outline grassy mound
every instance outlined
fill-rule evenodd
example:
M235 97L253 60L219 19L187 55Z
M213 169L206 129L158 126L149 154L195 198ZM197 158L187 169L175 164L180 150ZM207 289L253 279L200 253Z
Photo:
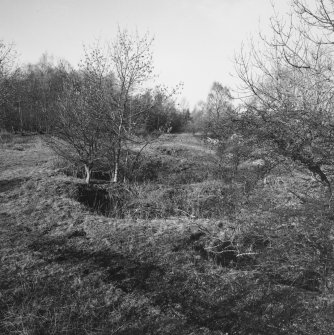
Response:
M232 187L212 177L213 154L194 139L184 135L170 143L169 138L148 148L148 155L161 155L156 158L167 165L170 180L164 170L156 171L158 178L118 186L102 184L87 186L81 180L63 173L62 166L35 137L28 140L23 151L8 147L1 151L2 163L0 167L0 230L2 241L0 247L0 334L195 334L330 334L333 330L333 295L330 290L316 290L321 259L314 243L319 241L311 225L321 226L323 242L328 234L330 216L318 216L315 203L308 209L298 207L295 199L285 200L286 189L282 187L276 195L270 192L272 185L266 185L251 194L245 192L241 181ZM207 180L176 182L180 164L187 166L203 177L205 169ZM260 197L267 192L271 202L280 207L275 214L266 210L269 205ZM305 216L298 215L300 227L291 218L292 209L303 212ZM203 164L192 164L200 154ZM313 263L312 274L305 265ZM170 146L177 150L168 154ZM100 207L106 202L109 207Z

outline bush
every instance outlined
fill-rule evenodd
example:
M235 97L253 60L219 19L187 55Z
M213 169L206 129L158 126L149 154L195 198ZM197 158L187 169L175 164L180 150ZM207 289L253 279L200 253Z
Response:
M2 144L9 143L13 141L14 135L11 133L5 130L1 130L0 128L0 144Z
M162 165L162 161L158 158L156 158L141 154L140 157L133 153L128 158L127 164L123 163L123 173L128 181L133 182L156 181L159 175L159 171Z

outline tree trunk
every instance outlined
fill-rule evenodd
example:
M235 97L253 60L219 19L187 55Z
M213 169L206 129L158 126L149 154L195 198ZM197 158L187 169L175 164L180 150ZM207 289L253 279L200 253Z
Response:
M20 122L20 129L22 135L23 132L23 116L21 107L20 100L18 103L18 107Z
M123 119L123 115L122 115L118 129L118 132L117 137L118 135L117 142L117 146L115 158L114 177L113 182L116 183L118 182L118 178L120 161L121 154L122 140L122 135Z
M91 176L91 167L86 164L84 165L85 169L86 176L85 180L86 184L90 184Z
M120 154L121 150L119 147L116 152L115 163L114 171L114 175L113 182L116 183L118 182L119 164L120 160Z
M125 164L125 169L127 173L124 173L123 182L124 184L126 181L126 177L128 173L128 159L129 153L127 149L126 153Z
M332 194L332 189L331 184L326 175L322 170L320 166L318 165L309 165L308 168L313 174L314 176L316 175L320 177L322 183L324 183L327 187L331 198Z
M291 157L294 161L298 161L305 165L307 168L315 177L318 176L323 184L327 186L329 193L330 197L332 197L332 189L330 180L327 177L325 173L322 169L320 164L314 162L306 157L304 157L300 154L295 154Z

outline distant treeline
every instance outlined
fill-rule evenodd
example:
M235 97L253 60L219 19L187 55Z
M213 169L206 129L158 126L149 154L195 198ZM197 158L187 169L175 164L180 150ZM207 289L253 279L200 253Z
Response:
M0 129L16 132L27 132L48 133L53 132L55 117L64 103L64 96L68 95L68 90L72 90L74 85L78 90L91 75L88 69L74 69L67 61L61 61L55 65L47 55L43 55L37 64L22 65L10 71L2 72L0 78ZM163 92L156 90L147 90L144 94L128 95L127 107L134 111L146 104L147 108L146 113L141 113L140 118L136 120L137 129L144 133L151 133L156 131L173 133L183 131L190 118L189 110L179 110L172 96L168 97ZM114 76L109 73L103 80L108 88L118 94ZM0 48L8 48L4 44L0 44Z

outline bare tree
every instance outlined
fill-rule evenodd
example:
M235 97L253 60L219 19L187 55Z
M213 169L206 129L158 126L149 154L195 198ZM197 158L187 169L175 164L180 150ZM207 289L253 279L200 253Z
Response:
M119 180L119 170L122 150L127 141L131 140L134 127L136 126L136 120L146 109L138 108L134 111L131 105L133 94L138 93L146 81L152 77L153 69L153 59L151 47L153 41L147 34L141 37L138 34L132 35L126 30L118 30L116 41L109 46L109 53L112 64L113 70L116 80L116 95L112 96L115 104L115 108L112 112L111 117L114 121L116 128L112 127L111 131L116 134L115 149L114 176L113 181L116 182Z
M116 40L105 49L98 43L92 47L85 48L85 54L80 66L79 74L73 74L66 90L59 100L59 107L54 139L59 139L56 146L54 140L53 147L57 147L57 151L66 158L71 157L84 164L86 172L86 181L89 182L92 170L98 161L107 160L113 176L113 182L118 182L120 166L122 158L127 159L129 143L139 140L135 130L143 120L143 114L147 113L149 106L138 103L138 96L145 94L144 82L151 78L153 69L151 47L152 41L147 34L142 37L130 34L125 30L119 30ZM76 155L67 155L74 151Z
M69 75L64 91L59 99L58 104L57 112L54 119L53 130L53 134L47 137L47 143L62 157L72 162L84 165L86 175L85 179L87 184L90 184L92 170L104 155L105 127L96 117L96 108L102 109L101 101L94 101L95 90L91 90L90 81L85 81L85 76L81 76L75 73Z
M214 82L208 96L206 104L207 124L207 132L216 138L222 139L228 137L229 120L234 114L234 109L232 103L232 96L228 87L223 86L220 82Z
M7 76L12 72L14 65L14 64L16 57L16 52L15 52L13 44L7 44L3 41L0 40L0 77L2 78Z
M334 80L331 70L333 63L329 47L320 40L315 44L316 32L312 31L313 27L307 26L308 21L301 18L302 13L294 6L295 11L286 24L277 16L271 20L273 36L269 39L262 36L263 43L258 47L253 45L248 55L243 50L236 60L238 74L244 85L245 91L248 98L244 99L247 111L244 115L244 128L258 139L258 144L262 143L278 154L293 160L302 164L327 187L330 197L332 193L331 181L325 167L332 164L334 129L334 116L332 112L334 100L333 87ZM302 3L295 0L295 5ZM325 3L319 0L319 4Z
M243 84L244 102L244 109L240 115L237 129L246 138L252 141L257 152L264 157L271 156L279 163L284 162L289 169L303 176L308 172L325 187L314 187L316 183L310 183L309 178L298 177L293 172L293 185L286 184L286 191L294 196L294 203L276 207L270 206L262 211L270 216L270 221L260 220L260 232L268 229L275 232L277 244L271 246L272 254L268 253L268 262L263 262L263 269L281 276L285 269L290 269L285 273L293 277L291 269L299 269L306 277L310 268L314 272L313 277L319 288L325 291L329 289L333 270L333 243L331 239L333 227L332 207L333 191L332 193L334 154L334 108L333 43L333 16L334 2L330 0L294 0L291 14L284 18L275 15L271 20L271 36L261 36L259 44L252 43L249 52L244 48L236 59L237 71ZM274 267L270 268L276 253L281 258ZM292 223L288 228L286 223ZM277 220L273 219L278 213ZM285 240L291 237L290 242Z
M4 41L0 40L0 120L2 124L5 124L5 114L3 110L3 106L7 101L13 92L13 85L12 81L15 76L16 72L15 63L16 57L16 53L13 44L6 44Z

